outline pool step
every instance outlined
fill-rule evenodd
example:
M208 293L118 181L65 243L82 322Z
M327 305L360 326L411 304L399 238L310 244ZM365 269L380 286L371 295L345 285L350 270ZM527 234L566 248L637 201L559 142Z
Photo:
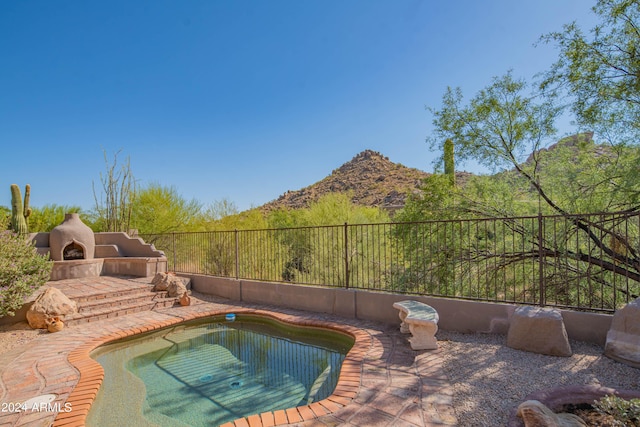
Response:
M74 314L65 316L64 321L67 326L71 326L83 323L94 322L100 320L122 316L133 313L151 310L161 308L171 307L177 304L177 298L169 298L166 292L152 292L150 287L144 287L112 292L70 298L77 302L78 308L78 312Z

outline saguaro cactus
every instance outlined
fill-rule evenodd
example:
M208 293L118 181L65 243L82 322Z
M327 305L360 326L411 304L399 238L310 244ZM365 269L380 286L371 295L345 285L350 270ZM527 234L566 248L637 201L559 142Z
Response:
M444 144L444 171L446 176L448 176L450 181L452 185L455 185L455 177L454 154L454 145L452 139L447 139Z
M11 193L12 199L11 204L12 208L11 223L11 228L15 233L22 234L28 234L28 218L32 212L29 204L30 196L30 186L28 183L25 188L25 192L24 203L23 203L19 187L15 184L11 184Z

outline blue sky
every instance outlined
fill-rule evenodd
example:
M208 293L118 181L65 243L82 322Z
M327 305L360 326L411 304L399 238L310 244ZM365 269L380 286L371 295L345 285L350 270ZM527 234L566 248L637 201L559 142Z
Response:
M151 183L174 187L186 200L195 199L205 205L227 198L241 210L267 203L289 190L297 190L320 180L364 149L377 150L394 162L431 172L438 153L430 152L426 143L432 120L424 106L438 107L447 86L459 86L468 97L491 82L491 78L512 69L515 76L529 78L550 66L558 53L550 46L533 47L538 37L574 20L589 30L595 22L588 0L451 0L191 0L61 1L8 0L0 2L0 142L3 152L0 168L0 205L10 206L10 184L32 185L31 205L41 207L47 204L76 205L90 211L94 206L93 185L100 195L100 174L106 172L105 151L111 161L116 152L121 165L128 156L133 174L142 187Z

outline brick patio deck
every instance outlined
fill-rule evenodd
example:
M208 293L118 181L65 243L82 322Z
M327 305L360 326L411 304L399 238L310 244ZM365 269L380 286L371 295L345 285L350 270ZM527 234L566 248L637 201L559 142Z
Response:
M162 308L123 315L68 327L56 334L43 334L27 344L0 355L0 401L4 404L19 402L44 394L57 394L53 407L62 409L59 413L46 411L0 412L0 426L82 426L104 376L102 367L88 355L98 345L123 337L172 325L184 321L228 312L265 314L289 322L314 325L347 331L356 338L356 343L345 360L338 384L333 394L326 399L306 406L254 415L225 424L225 427L288 425L311 426L457 426L452 404L452 389L441 368L442 360L439 351L413 351L397 327L362 321L276 307L241 303L194 294L191 306ZM151 278L126 280L101 278L85 288L97 294L131 286L149 285ZM78 281L52 282L48 284L77 294L87 282ZM71 410L65 413L65 403Z

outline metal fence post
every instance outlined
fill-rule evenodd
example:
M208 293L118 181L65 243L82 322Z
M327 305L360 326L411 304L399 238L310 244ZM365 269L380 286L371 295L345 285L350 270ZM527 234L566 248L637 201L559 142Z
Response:
M236 229L234 230L235 240L235 277L237 281L239 278L239 239L238 230Z
M546 305L546 293L544 276L543 243L543 219L542 214L538 211L538 248L539 270L539 287L540 301L539 300L540 307Z
M344 257L345 267L345 288L348 289L349 287L349 267L348 244L348 225L346 221L344 224Z
M175 232L173 233L172 234L172 243L173 261L173 265L171 271L177 271L176 252Z

